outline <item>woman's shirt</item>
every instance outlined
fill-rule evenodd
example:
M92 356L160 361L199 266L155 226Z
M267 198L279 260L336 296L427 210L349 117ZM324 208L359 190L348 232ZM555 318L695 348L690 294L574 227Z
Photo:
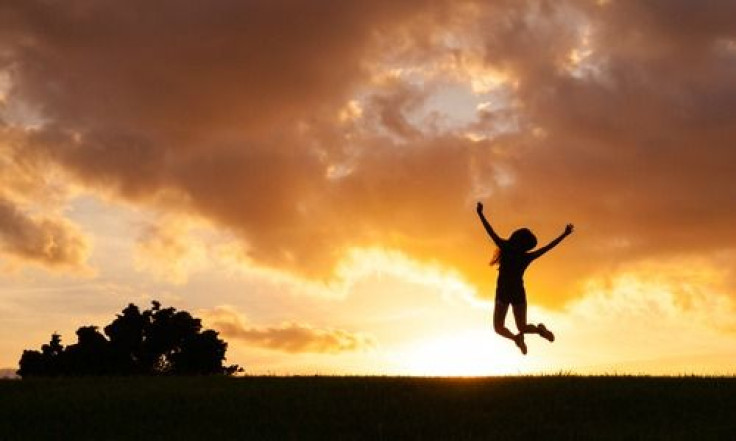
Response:
M524 272L532 260L529 254L525 252L518 252L507 246L503 246L500 253L498 279L497 280L497 290L524 290L523 279Z

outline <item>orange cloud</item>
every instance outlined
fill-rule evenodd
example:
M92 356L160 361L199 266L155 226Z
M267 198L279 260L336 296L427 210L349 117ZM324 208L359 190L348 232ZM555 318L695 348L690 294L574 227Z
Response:
M28 131L21 148L24 161L46 161L63 167L79 184L168 212L195 213L236 234L254 263L317 279L330 278L337 264L352 247L391 247L421 262L433 262L456 270L488 297L494 277L486 265L491 251L472 211L474 199L483 195L491 218L506 235L519 225L531 225L544 241L570 220L578 223L578 233L553 257L530 273L530 286L544 303L559 306L575 296L575 283L590 274L626 262L678 253L707 254L735 248L736 186L732 185L736 135L735 55L722 42L734 40L732 1L716 1L701 9L692 2L525 2L376 1L370 2L289 1L217 2L205 6L193 1L98 3L75 1L53 4L36 1L10 2L0 7L0 69L9 72L4 102L22 103L40 113L43 124ZM463 127L444 129L422 114L429 99L449 81L460 84L494 106ZM403 75L387 75L408 65L417 66ZM346 102L359 111L345 118ZM377 71L392 81L375 81Z
M619 372L659 374L733 374L733 365L727 361L733 357L736 338L735 303L725 277L728 271L715 262L699 259L664 259L627 266L614 276L591 279L585 286L582 297L571 302L565 309L564 313L552 314L550 320L562 336L557 347L547 355L550 363L563 369L567 366L581 373L608 373ZM529 314L541 315L537 310ZM626 336L622 342L622 331Z
M31 216L21 211L9 201L0 199L0 251L12 258L33 263L52 268L64 268L87 272L86 260L89 254L89 241L74 225L62 218L51 218Z
M242 341L249 345L291 353L337 353L349 351L366 350L376 346L375 340L368 335L339 329L326 328L322 329L299 323L285 323L276 327L248 327L238 312L229 307L223 306L211 310L202 312L204 319L214 328L221 332L224 336Z
M136 270L150 273L163 280L176 284L182 284L186 282L190 273L204 267L208 258L205 244L190 231L194 228L191 221L179 219L160 220L158 224L147 226L137 241L134 259Z

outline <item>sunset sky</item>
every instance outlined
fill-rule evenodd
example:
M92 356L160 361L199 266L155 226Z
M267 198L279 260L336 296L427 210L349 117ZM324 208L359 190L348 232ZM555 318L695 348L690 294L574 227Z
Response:
M130 301L144 307L152 300L192 312L229 341L228 360L255 374L344 374L481 375L551 372L677 374L681 373L736 374L736 3L732 0L477 0L157 0L4 0L0 5L0 368L15 368L23 349L37 348L56 332L70 345L80 325L107 325ZM528 356L492 332L491 315L496 270L488 265L494 250L474 212L478 200L502 237L522 226L530 227L544 244L574 222L576 233L526 271L530 322L544 322L558 337L553 344L530 335Z

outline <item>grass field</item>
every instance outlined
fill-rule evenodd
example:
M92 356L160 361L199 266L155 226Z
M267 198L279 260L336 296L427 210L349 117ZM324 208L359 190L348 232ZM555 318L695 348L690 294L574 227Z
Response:
M711 439L736 440L736 378L668 377L597 377L551 376L456 379L446 378L350 377L150 378L124 378L0 381L0 440L63 439L116 440L170 439L174 440L263 439L352 439L375 440L418 439L467 440L476 439L510 440L517 439L654 439L677 440Z

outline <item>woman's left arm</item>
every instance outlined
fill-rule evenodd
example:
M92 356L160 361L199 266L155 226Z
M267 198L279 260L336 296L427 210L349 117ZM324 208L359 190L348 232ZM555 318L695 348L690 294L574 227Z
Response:
M553 248L574 231L574 227L572 224L568 224L562 234L548 244L536 250L529 253L529 255L533 260L541 256Z

